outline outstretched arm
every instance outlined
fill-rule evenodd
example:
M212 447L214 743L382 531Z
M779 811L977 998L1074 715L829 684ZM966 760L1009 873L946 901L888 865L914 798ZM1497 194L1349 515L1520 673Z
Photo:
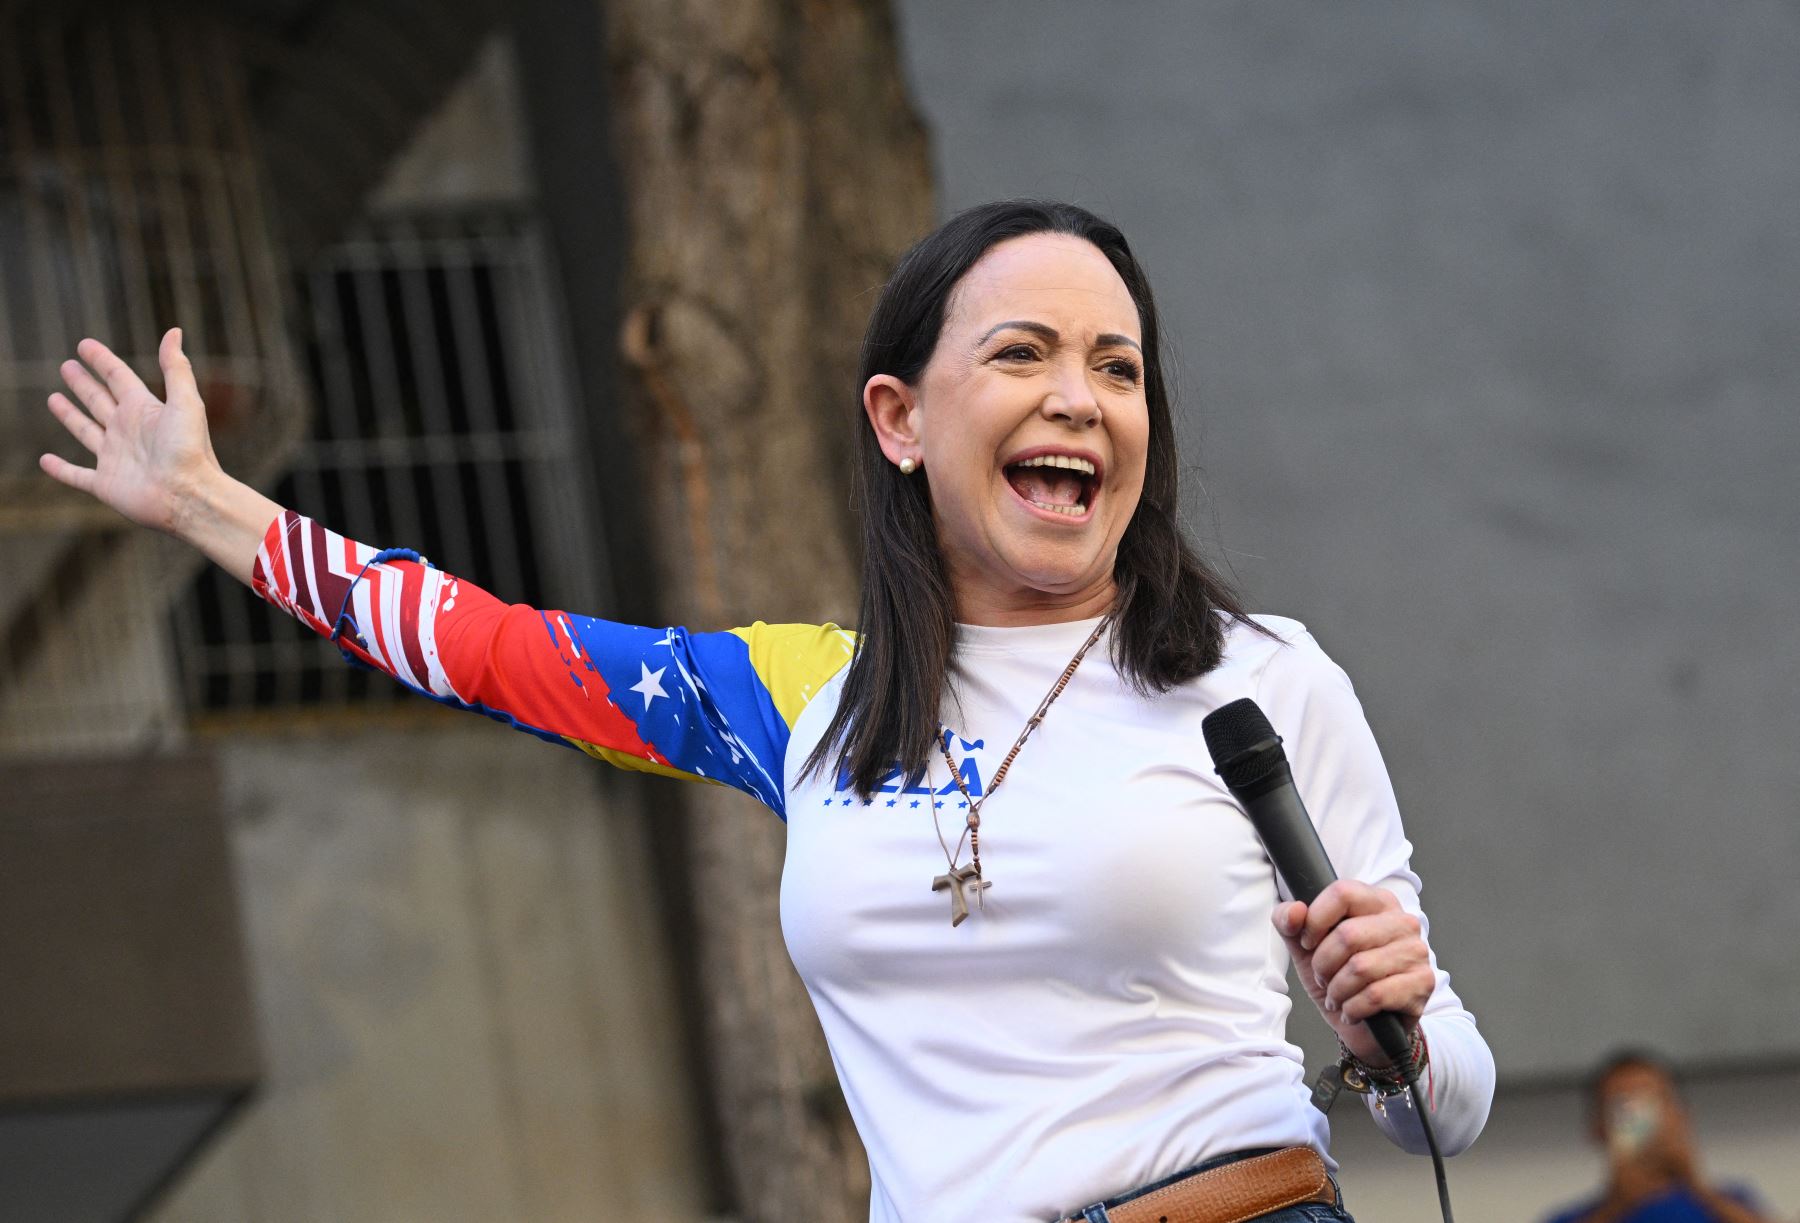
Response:
M387 673L424 696L464 709L480 712L625 768L733 785L784 814L785 754L792 724L811 695L851 656L851 636L832 626L760 624L717 634L643 627L501 601L478 586L430 566L408 550L377 551L284 509L270 525L256 557L252 586L259 595L338 644L351 659Z
M82 362L65 362L62 375L82 407L59 393L50 398L51 411L97 459L89 469L46 454L39 462L48 475L96 497L135 522L168 532L194 545L265 599L337 643L351 659L387 673L425 697L490 716L623 767L733 785L784 814L785 752L791 726L808 700L851 657L851 636L831 626L758 624L724 633L690 634L681 628L645 628L503 602L473 584L433 568L408 551L378 552L275 503L225 474L212 453L202 405L176 330L168 333L160 351L168 398L159 401L116 354L92 339L81 342Z

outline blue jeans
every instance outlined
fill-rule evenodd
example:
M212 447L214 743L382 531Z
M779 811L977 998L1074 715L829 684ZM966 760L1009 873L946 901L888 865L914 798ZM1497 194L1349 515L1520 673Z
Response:
M1330 1205L1319 1203L1307 1203L1283 1209L1272 1214L1263 1216L1255 1223L1354 1223L1352 1217L1339 1205Z
M1262 1151L1246 1151L1218 1157L1154 1183L1087 1208L1076 1217L1086 1223L1110 1223L1108 1207L1115 1207L1190 1175L1266 1152ZM1343 1209L1340 1191L1337 1204L1302 1203L1256 1217L1255 1223L1354 1223L1352 1216Z

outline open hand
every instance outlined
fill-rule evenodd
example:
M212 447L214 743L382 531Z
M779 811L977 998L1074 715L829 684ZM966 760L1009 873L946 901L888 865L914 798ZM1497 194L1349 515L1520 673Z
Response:
M222 474L210 441L205 412L189 362L182 351L180 329L171 329L160 342L159 361L164 375L166 400L159 400L125 362L99 341L85 338L76 348L81 360L68 360L59 369L80 407L60 391L49 396L49 410L96 459L95 467L83 467L51 454L40 455L40 469L59 482L89 494L135 523L174 533L184 500L209 476Z
M1371 1066L1389 1062L1363 1021L1383 1011L1398 1013L1409 1030L1415 1025L1436 985L1420 921L1402 909L1394 893L1358 881L1341 879L1331 884L1309 905L1295 900L1276 906L1272 922L1286 943L1304 989L1350 1051Z

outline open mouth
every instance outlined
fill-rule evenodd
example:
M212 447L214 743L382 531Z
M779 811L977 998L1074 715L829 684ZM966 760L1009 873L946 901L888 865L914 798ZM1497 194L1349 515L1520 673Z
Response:
M1041 510L1069 518L1082 518L1087 515L1099 490L1099 474L1095 463L1085 458L1064 454L1039 454L1006 465L1004 472L1009 485L1024 501Z

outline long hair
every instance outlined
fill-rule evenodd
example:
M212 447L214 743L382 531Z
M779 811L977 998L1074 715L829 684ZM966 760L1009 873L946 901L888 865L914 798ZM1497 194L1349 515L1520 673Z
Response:
M1142 498L1120 541L1116 562L1111 653L1115 667L1141 694L1160 693L1218 666L1229 621L1252 624L1229 585L1199 558L1183 535L1178 516L1178 455L1161 356L1158 318L1148 281L1119 229L1081 207L1053 201L1009 200L977 206L956 215L905 253L875 304L861 349L856 434L852 464L852 505L861 526L862 578L857 644L835 715L803 768L808 775L830 759L864 799L896 765L910 772L924 767L940 733L939 711L954 646L954 602L924 477L904 477L885 457L861 410L860 393L870 378L884 373L916 386L938 342L949 299L962 277L987 251L1005 240L1038 233L1066 234L1085 240L1103 252L1122 279L1138 309L1150 432Z

